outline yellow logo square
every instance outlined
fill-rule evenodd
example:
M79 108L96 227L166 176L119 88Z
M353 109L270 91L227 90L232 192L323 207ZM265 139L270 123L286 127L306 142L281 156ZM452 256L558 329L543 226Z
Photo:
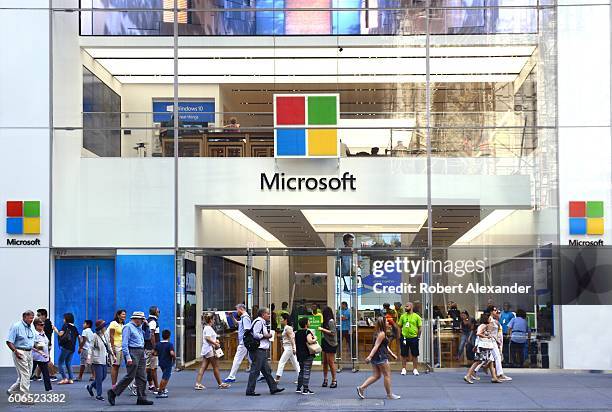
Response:
M308 156L337 156L338 151L337 130L333 129L308 129Z
M25 217L24 219L23 217L23 233L26 234L40 234L40 217L32 218Z
M604 219L602 218L587 218L587 234L590 235L603 235L604 233Z

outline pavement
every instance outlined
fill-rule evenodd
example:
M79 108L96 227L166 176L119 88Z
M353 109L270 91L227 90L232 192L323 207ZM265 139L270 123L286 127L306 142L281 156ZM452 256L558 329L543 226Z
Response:
M70 411L244 411L351 411L404 411L408 410L449 411L597 411L612 410L612 374L545 370L506 370L507 374L513 377L513 381L493 385L485 374L481 380L473 385L466 384L462 379L465 370L438 370L428 374L401 376L395 371L392 377L393 391L403 397L399 400L386 400L382 379L366 390L367 400L357 399L355 387L369 375L365 370L356 374L346 370L338 375L338 389L322 388L322 371L313 371L310 388L317 393L310 396L295 394L295 373L287 371L280 386L287 388L284 392L273 396L269 394L265 382L258 382L257 391L262 395L258 397L245 397L247 374L243 372L238 373L238 381L228 390L219 390L210 371L206 372L203 383L208 389L201 391L194 391L195 370L187 370L173 373L169 386L169 399L148 398L156 402L151 406L136 406L136 398L125 393L118 397L114 407L90 397L86 390L84 381L70 385L54 386L54 393L66 394L66 402L62 404L38 404L30 406L9 403L4 392L14 380L15 373L13 368L0 368L0 385L3 391L0 397L0 411L27 410ZM42 382L32 382L31 391L39 394L43 391ZM106 377L104 393L110 386L110 377ZM222 370L222 377L227 376L226 372Z

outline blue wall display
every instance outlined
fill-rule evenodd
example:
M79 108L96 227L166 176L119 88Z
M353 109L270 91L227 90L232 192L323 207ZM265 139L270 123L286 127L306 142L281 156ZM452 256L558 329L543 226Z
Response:
M174 255L116 255L116 307L126 309L128 321L133 311L143 311L148 318L149 306L158 306L160 310L160 325L162 329L168 329L172 332L171 341L175 341L174 287L175 283Z
M187 102L183 101L179 101L179 121L187 125L192 124L213 123L215 120L215 103L211 101L196 102L192 101ZM157 123L165 122L169 122L172 120L173 108L173 101L155 101L153 104L153 121Z
M75 325L81 334L84 320L89 319L94 323L98 319L104 319L108 323L113 319L115 308L115 263L113 259L56 259L55 264L55 305L54 316L52 320L59 330L63 326L63 313L72 313L75 318ZM72 365L79 365L79 354L75 352L72 361ZM54 348L59 348L57 336L54 333ZM55 350L55 361L59 358L59 350Z

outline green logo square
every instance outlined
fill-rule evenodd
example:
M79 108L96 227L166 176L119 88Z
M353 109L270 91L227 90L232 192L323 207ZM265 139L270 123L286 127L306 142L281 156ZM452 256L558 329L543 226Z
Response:
M337 125L337 103L336 96L308 96L308 125Z
M40 201L24 201L24 210L23 208L24 217L40 217Z
M587 203L586 212L586 216L590 218L600 218L604 217L604 212L603 201L588 201Z

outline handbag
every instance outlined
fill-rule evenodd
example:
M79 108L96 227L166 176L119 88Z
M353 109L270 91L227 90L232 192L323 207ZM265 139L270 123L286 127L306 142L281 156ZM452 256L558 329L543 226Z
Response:
M307 341L307 347L310 354L315 355L316 355L322 352L322 349L319 343L315 340L316 341L312 343L308 343Z
M224 355L224 353L222 349L220 348L214 350L214 354L216 358L222 358Z
M489 350L494 348L496 344L494 343L492 339L479 339L478 346L478 348L485 349L489 349Z

